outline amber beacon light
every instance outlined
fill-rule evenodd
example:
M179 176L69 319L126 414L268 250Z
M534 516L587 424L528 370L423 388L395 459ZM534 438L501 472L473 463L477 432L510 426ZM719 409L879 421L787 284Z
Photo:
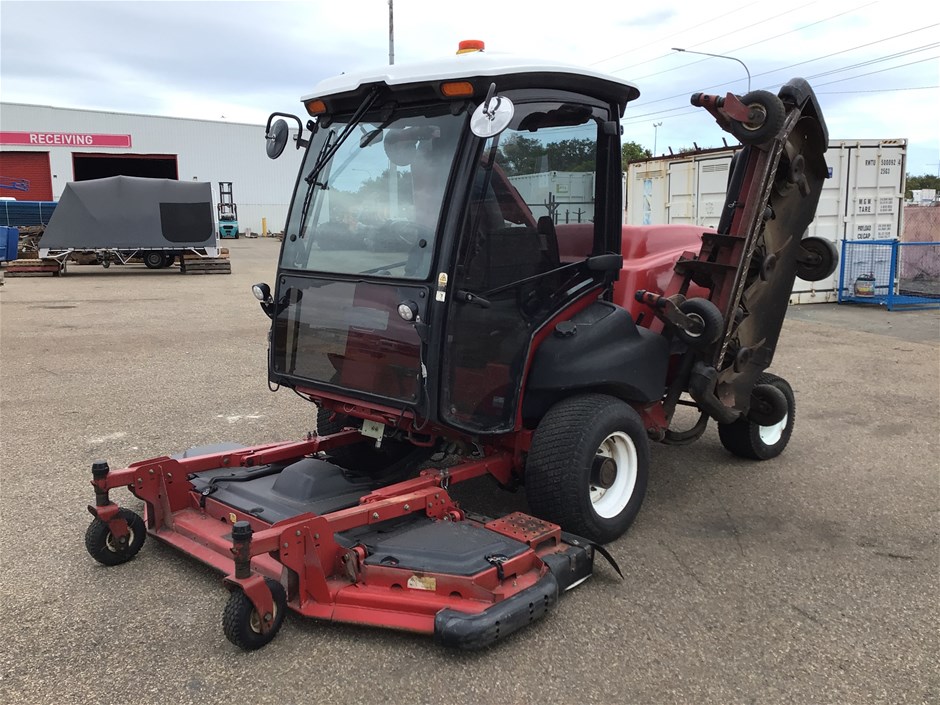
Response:
M480 51L484 51L485 45L482 40L464 40L459 42L457 54L462 54Z

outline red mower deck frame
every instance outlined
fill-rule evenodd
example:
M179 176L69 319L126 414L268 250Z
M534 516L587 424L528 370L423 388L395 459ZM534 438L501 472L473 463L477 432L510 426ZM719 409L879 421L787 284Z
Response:
M97 504L88 509L118 543L137 541L136 550L143 540L133 534L122 509L110 500L109 490L125 487L145 503L146 532L223 573L227 585L244 593L261 619L257 646L263 645L271 634L278 609L266 578L289 585L286 607L308 617L434 634L441 643L467 648L482 647L541 617L555 602L559 593L590 576L594 550L589 542L563 535L559 526L519 513L491 521L467 517L446 492L449 485L485 475L503 475L513 463L510 454L500 453L444 470L423 470L417 478L386 486L363 497L358 505L321 516L307 513L272 525L197 492L190 480L199 473L218 468L249 468L294 461L344 444L360 435L350 431L327 437L220 452L179 459L160 457L111 472L104 461L95 464L92 472ZM476 527L525 545L525 549L512 556L493 556L487 569L468 575L438 573L391 565L367 565L364 547L338 544L337 534L351 529L373 526L412 516Z

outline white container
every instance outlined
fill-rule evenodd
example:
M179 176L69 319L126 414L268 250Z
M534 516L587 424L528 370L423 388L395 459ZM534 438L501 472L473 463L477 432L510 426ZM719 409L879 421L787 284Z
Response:
M879 140L831 140L826 154L829 176L821 194L816 217L806 233L831 240L841 252L841 240L899 239L902 231L903 201L905 186L906 139ZM710 228L717 226L724 200L731 159L740 146L663 157L630 163L627 171L628 197L626 222L632 225L678 223L688 223ZM839 269L826 280L812 283L797 279L794 286L791 304L837 301Z

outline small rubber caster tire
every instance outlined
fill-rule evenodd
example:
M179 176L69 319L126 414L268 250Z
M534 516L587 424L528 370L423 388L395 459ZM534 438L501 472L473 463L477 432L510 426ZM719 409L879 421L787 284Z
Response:
M748 145L762 144L777 135L783 125L786 115L784 106L780 98L768 91L762 90L755 90L744 95L740 100L749 110L754 109L763 114L763 119L759 122L740 122L730 119L729 132L743 144Z
M287 608L285 591L281 583L265 577L265 582L272 594L274 608L273 623L270 629L263 633L260 629L260 616L251 601L241 589L234 589L231 593L223 613L222 625L225 636L232 644L246 651L256 650L268 644L278 632L283 622Z
M717 306L707 299L699 298L692 298L683 302L679 307L680 311L687 316L696 320L702 330L698 333L677 328L677 334L680 339L691 347L698 349L704 348L716 342L720 339L724 329L724 318Z
M800 243L800 251L797 258L796 273L798 277L806 281L813 282L821 281L832 275L838 266L839 254L835 244L828 240L813 235L802 239Z
M98 562L109 567L119 565L132 559L141 549L147 536L146 527L142 518L134 512L125 508L121 508L118 515L127 522L129 533L124 542L117 541L112 534L106 522L95 517L86 531L85 538L85 547L89 554Z
M763 425L747 417L741 418L730 424L718 424L719 437L723 447L736 456L756 460L768 460L781 454L787 445L792 434L796 413L795 397L791 387L787 381L771 373L763 373L758 377L756 386L763 385L773 386L782 393L786 400L787 412L783 419L773 424Z

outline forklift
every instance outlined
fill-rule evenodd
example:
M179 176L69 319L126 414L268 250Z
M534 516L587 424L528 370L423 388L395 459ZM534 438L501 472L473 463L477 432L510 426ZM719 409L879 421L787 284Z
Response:
M234 202L232 187L232 182L219 182L218 226L219 239L238 239L239 235L239 229L237 211L237 206Z
M272 389L287 388L312 403L317 427L301 439L250 447L228 444L198 448L113 469L103 460L92 464L95 503L85 545L92 558L111 567L136 557L148 534L217 569L231 593L221 620L226 638L245 650L258 649L274 638L288 609L307 617L427 633L443 645L471 649L493 644L547 614L562 594L590 578L597 554L616 564L607 547L633 523L645 496L652 443L693 443L715 421L723 447L736 456L764 462L782 453L794 431L795 397L789 382L769 372L795 277L822 280L837 266L835 249L806 234L826 175L827 129L815 95L806 80L793 79L774 92L694 96L690 99L745 145L734 162L721 221L715 230L692 225L624 226L622 220L621 118L640 90L618 77L555 62L488 54L474 41L454 58L421 65L398 65L327 79L302 99L306 118L274 112L266 125L266 153L276 159L289 144L304 151L273 286L260 282L251 289L269 320L268 380ZM515 183L545 170L591 171L595 185L589 218L560 224L541 203L526 203ZM465 510L450 494L456 484L486 476L506 490L524 489L530 513L490 516ZM111 491L126 488L144 504L143 516L114 502ZM678 406L694 407L699 419L688 429L674 424Z

